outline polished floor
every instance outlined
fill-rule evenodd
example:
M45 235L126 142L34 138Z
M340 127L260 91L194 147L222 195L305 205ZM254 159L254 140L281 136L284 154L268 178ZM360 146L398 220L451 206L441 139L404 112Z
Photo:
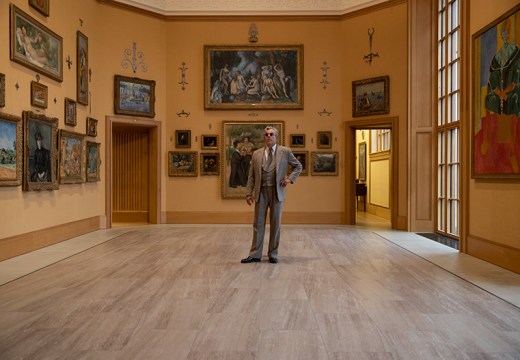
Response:
M265 257L261 263L241 264L239 260L247 255L252 231L250 225L184 225L124 226L98 231L0 263L0 359L371 359L520 359L520 276L415 234L390 230L387 221L360 212L356 226L283 226L279 264L270 264Z

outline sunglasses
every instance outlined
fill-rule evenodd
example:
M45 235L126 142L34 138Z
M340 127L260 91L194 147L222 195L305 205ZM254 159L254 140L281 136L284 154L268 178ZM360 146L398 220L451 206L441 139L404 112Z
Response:
M274 137L276 135L273 133L265 133L264 136L269 137L270 136Z

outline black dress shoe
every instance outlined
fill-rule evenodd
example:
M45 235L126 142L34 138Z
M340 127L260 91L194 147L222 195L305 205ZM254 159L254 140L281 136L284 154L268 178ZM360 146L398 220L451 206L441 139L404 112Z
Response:
M255 262L259 262L262 260L258 258L254 258L250 256L248 256L248 257L241 260L241 263L248 263Z
M269 262L275 264L273 263L278 263L278 259L273 257L270 257L269 260Z

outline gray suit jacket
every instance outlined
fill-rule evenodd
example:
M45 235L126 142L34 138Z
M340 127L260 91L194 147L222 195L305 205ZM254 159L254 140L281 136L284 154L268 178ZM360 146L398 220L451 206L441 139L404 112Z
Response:
M288 178L294 183L302 171L302 165L296 158L292 152L291 149L277 144L275 153L276 169L276 184L278 200L280 202L285 200L285 187L280 186L280 183L286 176L288 169L288 165L292 165L293 169ZM255 201L259 201L261 183L262 167L262 163L264 155L265 147L256 150L253 154L249 170L246 193L248 195L252 195Z

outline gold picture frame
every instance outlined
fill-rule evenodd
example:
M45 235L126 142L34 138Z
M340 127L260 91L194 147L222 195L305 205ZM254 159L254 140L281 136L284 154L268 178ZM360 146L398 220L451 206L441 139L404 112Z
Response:
M168 175L171 177L196 177L198 168L197 157L197 151L168 151Z
M60 184L74 184L86 182L86 148L85 135L78 133L60 129L59 134L59 178Z
M2 150L0 153L0 186L20 186L22 179L22 167L23 163L22 156L22 121L21 117L3 113L0 112L0 142L2 145Z
M31 97L30 102L32 106L38 107L46 109L48 106L48 87L35 81L31 81Z

